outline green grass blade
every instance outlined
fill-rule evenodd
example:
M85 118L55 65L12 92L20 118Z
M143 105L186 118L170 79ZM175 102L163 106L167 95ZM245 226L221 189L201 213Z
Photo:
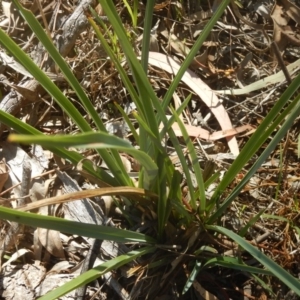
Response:
M173 209L174 209L174 213L173 213L177 220L181 220L184 225L188 225L189 224L193 221L193 217L186 209L182 203L182 200L180 199L172 199L171 197L170 202L170 204ZM180 222L177 223L180 224Z
M140 118L138 114L134 113L134 116L138 121L140 125L140 130L143 129L145 133L146 131L148 134L148 139L149 137L152 143L152 144L156 146L156 149L158 153L157 160L161 162L156 164L160 166L159 171L162 172L166 172L166 178L167 182L161 183L164 184L160 187L165 190L165 185L170 186L174 172L174 167L170 159L161 143L161 140L158 140L151 131L151 130L144 121ZM143 179L143 173L140 174L139 186L148 189L150 188L146 187L145 187ZM162 195L165 193L161 190L159 193ZM161 175L158 178L162 179ZM162 212L162 210L159 211ZM160 196L163 197L165 196Z
M138 122L140 126L139 130L143 129L143 132L145 132L148 134L148 138L152 140L150 141L155 145L157 150L160 151L161 154L166 154L165 150L161 143L161 140L158 140L157 138L148 126L144 121L139 115L139 114L134 112L133 115Z
M295 99L285 110L281 115L281 120L273 124L273 120L278 117L278 112L280 112L287 103L294 93L299 89L300 85L300 73L281 96L279 100L275 104L271 111L269 112L255 132L241 151L240 155L237 158L226 173L223 179L216 190L215 194L221 193L227 187L246 164L260 148L261 146L271 134L279 123L282 121L282 116L284 119L296 104Z
M205 181L204 186L206 190L213 182L214 182L218 179L220 178L220 172L217 172L215 173Z
M139 97L129 78L124 69L121 65L118 59L113 51L109 45L106 39L103 35L94 21L90 18L88 20L90 24L94 30L97 37L100 41L102 46L111 59L119 74L125 86L136 106L140 114L144 115L144 108L143 103ZM94 17L104 28L105 29L107 29L104 23L98 16L95 11L91 9L91 12Z
M238 233L241 237L244 237L247 233L250 227L252 227L262 215L266 209L262 209L259 213L249 220L246 225L241 228Z
M277 220L288 223L291 228L295 229L295 230L299 236L300 234L300 228L295 225L294 222L284 217L280 216L272 215L268 214L264 214L263 213L262 218L265 218Z
M58 99L58 103L61 107L74 121L79 128L83 131L90 131L91 129L89 125L82 116L79 112L74 106L60 90L53 82L30 58L25 52L20 49L18 45L13 42L7 34L0 29L0 42L18 61L22 62L22 65L31 73L33 77L39 81L39 82L45 89L54 99Z
M180 184L181 184L183 175L177 170L174 170L172 179L170 187L171 186L172 187L169 192L168 201L168 210L167 215L170 215L172 208L179 214L182 214L182 211L184 211L185 215L189 215L186 210L182 203L182 192ZM176 209L173 204L174 203L176 203ZM180 207L180 211L178 211L178 206Z
M65 77L77 95L83 105L97 126L98 130L106 132L106 130L99 115L85 93L80 84L69 67L45 32L30 10L25 9L16 1L14 1L24 18L50 55L55 62L59 67L65 76ZM132 185L131 181L123 165L120 157L117 151L112 150L110 154L104 149L98 152L121 185ZM67 109L65 108L66 114L67 112L83 132L92 131L89 125L84 129L78 125L82 124L85 125L86 122L77 109L70 111L71 103L62 93L58 98L52 95L58 104L64 99L64 105L70 107ZM77 118L81 122L78 124ZM39 77L35 79L39 81ZM46 87L42 84L46 90Z
M21 13L23 17L32 30L55 62L65 76L70 85L76 93L81 102L95 123L98 129L102 131L106 131L105 127L102 122L102 121L90 100L88 98L80 84L64 59L60 54L57 49L44 31L40 24L32 13L32 12L22 7L19 3L19 1L13 0L14 3ZM38 81L40 79L35 77Z
M45 228L55 230L66 233L89 237L104 240L111 240L117 242L124 243L129 242L137 242L150 243L152 244L156 242L152 237L147 236L143 234L121 229L105 226L75 222L54 217L40 215L31 213L23 212L0 206L0 218L14 222L27 225L29 226Z
M164 111L161 106L161 104L154 92L150 84L147 76L137 58L127 37L121 21L112 2L111 1L99 0L110 21L119 39L121 45L126 56L127 61L132 72L138 93L143 103L142 109L142 114L146 123L156 138L160 140L158 125L159 124L158 119L162 121L165 126L167 123L167 119ZM140 127L140 149L144 151L152 157L156 162L158 159L159 151L151 142L147 133ZM143 169L140 174L139 185L145 188L143 181ZM155 186L158 188L165 189L164 183L160 182ZM156 192L159 194L163 195L163 190ZM155 109L158 116L157 118L154 113ZM167 176L170 176L169 172L165 172ZM161 180L164 177L157 177ZM173 140L175 135L173 133Z
M123 151L131 155L135 158L142 164L145 169L146 173L146 177L149 182L147 184L151 185L152 182L156 177L158 173L158 169L157 165L153 162L152 158L142 151L136 149L127 141L117 137L104 132L91 132L89 133L84 133L72 136L68 135L61 135L51 136L39 135L35 136L27 135L18 135L12 134L8 137L9 141L18 142L26 144L39 144L46 147L78 147L98 149L118 149L119 151Z
M265 255L255 247L250 244L241 237L233 232L225 228L218 226L207 225L206 227L208 230L212 230L218 232L227 236L234 240L237 243L245 250L250 254L258 261L269 271L291 289L300 297L300 281L294 277L289 273L277 264L271 259Z
M285 121L274 137L269 144L238 185L231 193L214 214L209 218L208 223L213 224L218 217L224 213L224 212L230 204L262 164L269 156L276 146L281 141L284 136L288 131L292 125L294 121L298 116L300 111L300 96L299 94L278 117L268 128L265 133L261 133L261 136L259 136L255 133L254 135L259 139L266 140L281 122L285 119ZM236 165L236 162L239 158L239 161L244 159L243 155L245 148L251 148L251 144L249 144L252 138L251 138L241 152L238 158L233 163L227 173L224 177L228 176L231 177L232 173L236 173L237 170L233 168L233 164L237 169L241 170L241 165ZM218 193L222 190L223 186L221 186L224 178L219 185L216 192L214 193L212 202L215 202L218 197ZM252 153L253 150L259 150L255 148L248 151ZM248 153L244 155L250 155ZM261 128L261 124L259 128Z
M211 32L213 28L213 27L222 15L224 11L230 2L232 0L225 0L221 1L219 6L217 10L209 21L204 28L196 42L194 44L192 48L182 64L182 65L175 77L166 94L164 97L162 105L163 109L166 109L182 77L192 62L194 58L198 53L199 50L203 43Z
M221 266L226 268L238 270L243 272L247 272L251 274L260 274L272 276L273 275L270 271L263 269L250 266L247 265L238 260L238 259L230 257L218 257L211 259L208 261L203 265L203 269L205 268L217 266Z
M145 74L147 74L148 66L148 61L150 45L150 39L151 31L153 16L153 12L155 4L155 0L148 0L146 4L145 17L144 22L144 26L142 44L142 48L141 63L144 70Z
M74 121L81 131L85 132L92 131L89 125L79 112L60 90L52 81L22 50L0 29L0 42L8 51L12 53L15 58L22 63L22 64L56 101L61 107L70 117ZM133 185L130 178L125 170L121 160L117 152L112 152L112 155L108 153L104 148L100 153L99 153L115 177L119 185ZM50 41L45 33L43 33L46 37L49 43L54 47Z
M263 214L262 217L263 218L278 220L284 222L290 223L290 222L287 218L280 216L273 215L267 214Z
M167 121L164 110L162 109L161 104L150 84L147 76L136 56L136 55L128 39L120 18L116 10L112 1L103 0L99 0L99 1L107 15L107 16L117 35L119 39L119 41L126 56L126 59L132 72L138 93L143 100L143 104L144 108L142 112L146 119L146 121L152 132L159 138L158 127L158 123L155 116L153 108L153 105L157 112L157 113L165 125ZM147 151L143 148L140 149Z
M157 165L159 166L158 171L158 183L157 181L158 186L157 188L159 196L159 200L157 206L157 211L159 226L158 225L159 231L159 238L163 237L163 235L170 211L170 193L179 195L181 189L180 184L176 185L172 185L176 179L179 179L178 173L175 169L168 155L163 154L158 156L157 161Z
M153 122L149 125L149 118L144 104L143 98L139 97L133 85L129 79L124 69L121 65L118 59L115 54L112 50L105 38L93 20L89 17L89 21L102 45L104 49L111 59L119 73L122 80L131 97L137 107L140 116L144 123L145 123L154 128L156 127L155 122ZM149 151L149 141L148 136L146 132L144 132L144 127L140 125L140 135L136 140L139 144L141 150L147 152L152 156L155 157L155 152L153 149L152 144ZM150 188L146 185L144 185L148 180L144 181L144 172L140 172L139 181L139 187ZM95 11L91 9L91 11L94 17L107 32L107 27L103 22L97 15ZM154 116L150 118L154 119ZM155 140L159 140L156 137Z
M134 29L136 26L136 22L134 17L133 12L130 5L127 0L122 0L122 1L126 7L127 10L129 14L133 24Z
M83 285L86 285L91 282L108 272L118 268L134 260L139 257L152 252L157 248L151 247L146 247L133 251L131 251L125 254L121 255L106 262L88 271L67 283L39 298L41 300L54 300L79 287Z
M204 184L203 180L202 173L197 155L194 147L184 125L174 110L172 110L174 116L179 126L188 149L188 153L190 156L193 169L196 178L199 191L199 199L200 203L199 210L201 217L206 208L206 198ZM197 208L196 199L196 195L191 195L194 194L198 194L194 191L195 189L191 190L190 189L191 199L191 206L195 209Z
M83 169L98 179L109 185L114 186L118 185L118 183L114 177L113 177L104 170L102 168L96 167L90 162L86 160L83 160L84 157L78 153L73 151L69 151L63 148L48 147L48 149L58 156L63 158L67 160L76 165L80 162L83 162ZM22 134L41 135L43 134L36 129L5 112L0 110L0 119L2 123L18 132Z
M167 202L168 204L167 197L168 199L167 190L167 184L171 189L170 184L167 183L167 177L165 163L163 156L159 155L157 159L157 163L160 167L158 170L158 178L157 182L156 182L158 186L156 189L158 192L158 197L159 201L157 203L157 208L158 230L158 234L160 240L163 236L167 220L166 220L168 208L167 207Z
M176 120L175 116L173 114L170 119L168 121L167 125L163 127L163 128L160 133L161 138L163 138L168 130L172 127L173 124ZM179 107L176 111L177 115L180 116L185 108L186 108L192 97L192 95L190 94Z
M196 201L196 195L193 191L195 190L191 177L190 171L186 160L185 155L182 150L182 147L179 142L172 129L171 129L168 131L170 139L175 149L177 155L179 159L187 184L189 191L191 191L190 195L191 199L191 204L194 203L195 205ZM196 209L196 207L193 207L193 209Z
M192 285L198 274L201 268L202 264L201 262L197 261L196 260L195 265L183 289L182 295L183 294L185 294L189 289Z
M271 288L272 287L268 284L270 283L265 283L264 281L254 274L252 274L252 276L255 280L263 289L269 293L270 299L276 299L277 297L276 295Z

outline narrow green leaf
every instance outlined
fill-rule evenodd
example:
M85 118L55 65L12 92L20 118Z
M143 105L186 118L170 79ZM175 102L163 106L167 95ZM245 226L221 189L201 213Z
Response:
M170 202L170 204L174 210L173 214L178 221L178 226L180 226L180 220L186 226L192 222L193 221L193 217L192 214L189 213L184 206L181 201L181 198L179 202L178 199L172 199L171 197Z
M160 133L160 137L163 138L167 132L169 130L170 130L173 124L176 120L175 116L173 114L170 119L168 121L167 125L163 127L163 128ZM176 111L177 115L180 116L185 108L186 108L188 104L192 98L192 95L190 94L179 107Z
M70 221L59 218L39 215L32 213L23 212L8 208L0 206L0 218L14 222L27 225L29 226L45 228L55 230L66 233L89 237L104 240L111 240L117 242L124 243L129 242L137 242L150 243L152 244L156 242L153 238L140 233L125 230L111 227L98 225L81 223L77 222Z
M158 122L156 117L154 113L153 107L156 109L157 113L164 124L168 123L167 122L165 112L162 108L161 104L149 82L148 78L145 72L137 58L132 46L129 41L121 20L116 10L112 1L104 0L99 0L99 2L102 6L105 12L119 39L119 41L126 56L126 59L132 72L133 77L135 82L138 93L143 101L143 109L142 111L148 125L151 129L155 136L159 137L158 128ZM146 150L141 147L142 150Z
M175 149L177 155L179 159L187 184L189 191L191 191L190 196L191 194L191 203L195 204L196 202L196 197L195 199L196 194L193 192L195 188L194 189L193 183L191 177L190 170L187 164L187 162L185 156L185 155L182 150L182 147L174 133L171 129L168 131L170 139ZM193 208L196 209L196 207Z
M53 82L27 55L17 44L12 41L8 35L0 29L0 42L33 76L55 100L83 132L91 131L91 127L74 106ZM14 0L15 5L16 5L37 36L41 41L53 59L61 68L70 84L76 92L87 110L94 120L99 129L106 132L106 130L99 116L78 82L64 60L58 52L52 42L43 30L43 29L32 13L21 6L18 2ZM133 184L124 167L118 153L113 150L109 153L104 149L98 152L119 183L119 185L133 185Z
M252 276L257 283L264 289L269 293L270 299L276 299L277 297L275 293L273 291L271 287L268 282L266 283L261 279L259 277L252 273Z
M89 18L89 21L93 28L103 47L111 59L119 73L122 80L137 108L140 117L142 118L137 121L142 122L140 125L139 130L140 135L137 140L139 143L140 149L150 155L155 160L157 155L157 151L150 142L148 133L152 133L155 137L154 140L160 143L160 141L155 134L157 130L157 126L156 122L153 122L155 119L152 108L150 110L144 106L152 105L144 99L148 93L144 91L142 93L142 98L138 95L135 88L129 79L124 69L121 65L118 59L108 44L105 38L102 34L99 29L93 21L93 20ZM149 185L150 183L149 178L147 178L147 173L144 173L142 169L139 173L139 186L147 189L151 187ZM106 30L105 25L97 15L94 10L91 10L93 15ZM115 16L115 12L113 10L112 14L114 16L117 27L121 25L118 22L118 16ZM127 35L120 37L120 41L125 39L125 43L127 43ZM143 124L147 124L147 127L151 129L147 132L145 132ZM120 28L119 33L120 31L122 34L123 28ZM140 85L140 94L143 89ZM135 63L139 64L137 59ZM152 120L152 122L148 121Z
M175 118L179 126L188 149L188 153L191 159L191 163L193 167L193 171L195 172L195 176L196 178L199 191L200 200L199 212L200 210L200 216L206 209L206 198L204 185L201 168L200 167L199 160L192 142L191 141L186 129L184 125L174 110L172 108L173 115ZM191 200L191 206L192 206L195 211L197 207L196 202L196 193L194 187L193 190L190 190Z
M268 270L276 277L280 280L291 289L300 297L300 281L294 277L289 273L260 251L258 249L247 242L241 237L233 232L225 228L218 226L207 225L206 227L207 229L219 232L231 238L263 265Z
M198 261L197 262L196 260L195 265L190 275L189 276L187 281L183 289L182 294L185 294L189 289L193 283L199 272L201 268L202 263Z
M290 222L287 218L280 216L267 214L263 214L262 217L263 218L278 220L284 222L290 223Z
M167 155L165 149L162 144L160 139L157 139L157 138L148 126L144 121L137 113L133 113L133 115L138 122L140 126L139 130L143 129L143 132L146 132L148 135L148 139L150 138L152 143L155 145L157 150L162 154L166 156Z
M118 268L134 260L139 257L149 253L154 252L156 248L152 247L147 247L132 251L131 251L123 255L121 255L94 268L88 271L63 285L56 289L39 298L41 300L54 300L81 286L86 285L91 282L108 272Z
M155 4L155 0L148 0L146 4L145 17L144 22L144 26L142 44L142 52L141 63L144 70L145 74L147 74L148 66L148 61L150 45L150 40L151 30L153 18L153 12Z
M46 148L51 151L58 156L63 158L67 160L76 165L81 161L83 165L83 169L96 178L103 181L107 185L116 186L119 184L114 177L109 174L103 169L95 166L90 162L86 160L83 160L84 157L78 153L73 151L69 151L63 148L48 147L50 148ZM43 134L36 129L5 112L0 109L0 119L2 123L18 132L22 134L41 135Z
M58 99L58 103L67 114L72 118L79 128L83 131L90 131L91 129L89 125L82 116L79 112L54 83L37 65L33 63L33 62L25 52L20 49L18 45L13 42L7 34L0 29L0 42L18 61L22 62L22 64L45 89L53 98Z
M117 137L104 132L92 132L88 133L84 133L72 136L68 135L61 135L51 136L39 135L35 136L25 135L15 135L13 134L8 137L9 141L18 142L26 144L39 144L43 146L50 147L72 147L70 146L99 149L106 149L108 148L113 149L118 149L119 151L123 151L131 155L137 159L144 167L146 171L147 179L150 182L147 184L151 185L151 182L157 177L158 167L148 155L142 151L136 149L127 141Z
M241 271L250 273L251 274L258 274L269 275L269 276L273 275L271 272L264 269L254 267L250 266L247 265L238 260L238 259L230 257L217 257L209 260L203 265L203 269L209 267L220 266Z
M206 246L201 246L199 249L194 252L194 255L199 256L201 256L201 254L206 252L210 252L214 254L218 254L218 252L215 248L205 245Z
M95 123L98 129L102 131L106 131L105 127L102 121L94 107L92 103L88 98L80 84L70 68L55 46L46 33L31 11L24 8L19 2L20 1L13 0L14 3L31 29L44 46L47 51L65 76L66 79L69 83L78 96L80 100ZM39 81L40 77L34 77ZM24 65L23 59L22 64ZM79 113L77 109L77 113Z
M111 59L119 74L125 86L136 106L143 119L144 119L144 112L143 103L139 97L127 74L124 69L121 65L119 61L114 52L113 52L106 39L103 35L94 21L90 18L88 20L90 24L94 30L97 36L97 37L100 41L102 46ZM95 19L99 21L99 23L106 27L102 20L99 18L95 11L91 9L91 11Z
M164 230L165 230L165 226L167 221L166 216L167 218L167 210L168 212L167 205L168 201L167 200L168 195L167 194L167 187L168 185L171 189L172 188L167 182L166 166L164 157L162 156L158 156L157 163L159 167L158 172L157 185L158 185L157 189L158 193L159 200L157 204L157 209L158 229L158 233L160 240L163 236Z
M168 198L174 201L180 205L181 209L181 210L179 213L183 210L186 211L182 203L182 192L180 184L181 184L183 176L182 175L178 170L174 170L171 186L172 187L169 192L169 196ZM172 208L172 203L170 202L168 215L169 214Z
M247 224L240 229L238 234L242 237L244 237L248 231L250 227L252 227L257 221L259 219L266 209L262 209L262 210L247 222Z
M285 95L289 95L296 91L296 87L300 87L300 75L297 76L299 82L295 82L296 78L275 105L279 111L274 111L273 108L242 150L239 156L233 163L218 186L210 202L210 210L213 210L216 202L219 198L222 192L244 166L247 162L259 149L264 141L266 141L279 124L284 121L283 125L282 125L266 148L241 181L235 188L214 214L209 218L208 223L213 224L218 217L222 215L230 204L235 198L261 165L267 159L278 143L280 143L282 139L292 125L294 121L298 116L300 111L300 103L299 105L300 95L299 95L286 107L282 113L278 115L280 108L277 106L279 102L286 102ZM277 117L273 123L270 119L271 124L265 124L265 120L270 118L270 114L273 118Z
M198 53L199 50L204 42L212 31L213 27L220 18L231 0L225 0L221 1L218 8L201 33L199 37L195 43L194 44L191 50L185 59L181 66L172 83L168 89L166 94L164 97L162 105L163 109L167 108L174 93L182 77L192 62L194 58Z
M206 189L214 182L218 179L220 178L220 172L217 172L215 173L209 178L206 180L204 186L205 184L205 189Z

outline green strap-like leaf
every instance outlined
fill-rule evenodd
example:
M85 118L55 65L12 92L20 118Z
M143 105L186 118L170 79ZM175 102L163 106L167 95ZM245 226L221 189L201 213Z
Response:
M56 230L62 232L99 239L106 240L110 240L123 243L128 242L132 242L155 243L156 241L152 238L143 234L134 232L111 227L91 224L88 224L70 221L63 219L54 217L38 215L37 214L18 211L8 208L0 206L0 218L3 219L31 226L44 228Z
M258 261L269 271L276 277L282 281L285 284L299 296L300 296L300 281L294 277L289 273L260 251L255 247L250 244L241 237L233 232L225 228L218 226L214 226L210 225L205 227L208 229L219 232L229 237L239 244L241 247L249 253Z
M26 144L39 144L46 147L80 147L98 149L118 149L119 151L123 151L131 155L139 161L143 166L145 170L149 184L154 180L157 175L158 169L157 165L153 161L147 154L140 150L134 148L128 141L121 139L117 137L104 132L91 132L89 133L84 133L76 135L61 135L51 136L39 135L35 136L25 135L10 135L9 138L10 141L18 142Z
M147 247L132 251L131 251L126 254L119 256L96 267L90 270L67 283L60 287L39 298L41 300L54 300L79 287L87 284L95 280L104 274L110 271L118 268L130 262L143 255L153 252L157 248L151 247Z

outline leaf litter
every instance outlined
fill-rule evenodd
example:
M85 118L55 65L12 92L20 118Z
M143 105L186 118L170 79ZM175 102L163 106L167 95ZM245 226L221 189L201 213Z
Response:
M181 116L198 152L200 162L204 167L208 159L213 159L219 171L224 172L286 86L287 76L293 78L299 70L300 60L298 26L300 18L300 2L283 0L279 1L240 1L243 8L233 3L215 27L183 78L174 98L175 107L191 93L192 101ZM281 145L284 150L284 158L280 159L280 149L275 150L273 155L250 181L221 221L236 230L263 210L263 214L251 231L247 239L296 276L299 272L299 214L294 199L299 196L298 147L299 124L295 124ZM37 228L16 228L13 245L4 250L12 257L2 265L2 296L6 299L33 299L79 273L85 257L95 241L75 236L67 237L61 233ZM161 99L174 75L217 5L219 1L189 1L185 3L167 1L156 4L154 14L156 24L149 59L149 79ZM3 141L1 145L1 204L17 208L19 199L29 196L23 193L20 183L24 173L23 162L27 159L32 167L29 194L32 201L68 194L85 190L86 181L90 181L88 189L92 190L102 185L91 178L87 179L86 174L40 148L23 149L18 145L13 146ZM118 102L124 109L132 104L114 67L107 57L91 29L85 27L70 44L63 40L67 49L61 52L86 90L93 105L102 116L106 116L108 130L130 141L131 134L112 102ZM73 133L78 130L45 92L37 87L29 74L11 57L1 50L1 92L3 96L0 108L18 117L46 133ZM87 293L101 299L112 299L116 294L120 299L137 298L144 299L156 295L156 299L173 299L169 291L173 289L175 294L183 290L169 282L168 289L160 286L160 280L175 271L185 279L184 267L180 270L173 257L180 259L180 255L171 257L173 269L149 279L138 262L113 274L108 274L104 281L108 287L101 290L89 286ZM47 208L43 213L96 224L106 223L110 226L124 227L124 208L129 209L125 198L102 199L95 194L63 205L54 202L51 209ZM88 116L73 94L55 72L55 68L40 50L40 46L9 1L2 1L2 15L0 27L12 37L18 37L18 43L39 63L45 62L45 69L88 121ZM219 269L218 278L228 276L234 282L226 293L213 273L206 272L193 282L195 290L205 298L236 299L235 289L247 299L266 299L266 291L246 279L241 283L236 279L237 274ZM50 31L57 36L65 19L71 19L76 7L69 4L60 5L54 1L41 1L44 14L53 9L53 16L47 16ZM129 250L127 246L102 242L101 251L104 260ZM146 230L151 230L151 221L154 213L153 204L149 203L136 206L143 212L137 223L147 220L144 224ZM288 299L289 293L274 280L271 287L280 299ZM230 256L231 244L220 235L215 241ZM106 167L95 153L84 151L83 155L98 165ZM127 172L133 174L138 168L131 159L124 156ZM37 17L42 17L36 5L28 1L23 4L35 13ZM11 224L1 223L1 236L9 233ZM271 41L277 44L282 59L275 54L271 47ZM130 27L125 10L119 9L125 23ZM1 125L3 140L9 130ZM148 291L142 291L143 284L152 286ZM233 184L237 184L243 177L241 172ZM174 132L181 138L178 128L174 123ZM124 276L119 283L115 276ZM138 18L143 20L143 9ZM136 47L138 52L139 42L137 38ZM100 264L98 257L94 264ZM178 15L173 11L176 6Z

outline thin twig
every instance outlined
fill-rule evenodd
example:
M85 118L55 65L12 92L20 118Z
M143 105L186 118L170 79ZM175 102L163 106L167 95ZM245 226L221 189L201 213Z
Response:
M288 83L289 84L291 84L292 80L289 73L283 60L277 44L274 40L271 44L273 50L279 64L285 76Z
M88 253L85 259L81 270L81 274L85 273L86 272L92 268L100 252L102 241L103 240L95 239L93 242L92 247L90 248ZM76 289L75 298L77 300L84 300L86 292L87 286L88 285L84 285Z

